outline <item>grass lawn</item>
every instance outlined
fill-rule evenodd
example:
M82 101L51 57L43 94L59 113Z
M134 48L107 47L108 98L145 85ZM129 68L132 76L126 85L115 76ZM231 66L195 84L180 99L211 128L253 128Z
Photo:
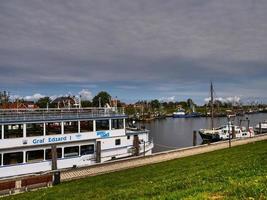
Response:
M264 141L232 148L170 161L152 165L106 174L65 183L54 187L7 197L2 199L23 199L27 200L38 199L78 199L76 200L86 199L181 199L267 199L267 141Z

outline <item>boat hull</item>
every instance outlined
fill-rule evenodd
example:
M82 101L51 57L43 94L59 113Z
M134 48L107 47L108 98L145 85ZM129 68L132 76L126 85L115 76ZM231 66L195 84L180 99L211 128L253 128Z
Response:
M209 141L214 142L222 140L221 139L219 135L220 134L214 134L204 133L201 131L199 131L199 135L200 135L203 141Z

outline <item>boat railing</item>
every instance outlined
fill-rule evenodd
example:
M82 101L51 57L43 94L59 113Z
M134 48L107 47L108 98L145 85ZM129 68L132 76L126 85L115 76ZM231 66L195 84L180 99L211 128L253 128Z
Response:
M21 121L42 120L50 120L71 119L87 118L90 117L90 118L97 117L108 117L124 115L124 108L111 107L109 108L69 108L59 109L55 108L49 109L0 109L0 116L1 122Z

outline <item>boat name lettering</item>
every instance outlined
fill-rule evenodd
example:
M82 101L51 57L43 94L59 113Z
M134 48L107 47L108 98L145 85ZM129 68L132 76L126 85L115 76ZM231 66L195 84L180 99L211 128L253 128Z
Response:
M45 143L45 138L41 139L33 139L32 143L33 141L33 144L41 144Z
M32 142L34 144L38 144L51 143L65 141L67 141L67 136L62 136L64 137L51 137L47 138L47 140L46 142L46 138L38 139L33 139ZM71 138L70 139L71 141Z
M58 137L48 138L48 143L52 142L56 142L65 141L67 140L67 137L65 136L63 137Z

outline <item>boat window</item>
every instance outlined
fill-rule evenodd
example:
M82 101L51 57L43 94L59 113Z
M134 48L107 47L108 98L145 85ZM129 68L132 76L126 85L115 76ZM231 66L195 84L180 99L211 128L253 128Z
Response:
M4 136L5 140L7 138L16 138L23 137L23 124L14 124L10 125L4 125Z
M51 160L52 158L52 153L51 149L46 149L45 152L45 160ZM57 148L57 158L62 158L62 148Z
M102 130L109 130L109 120L96 120L96 129L97 131Z
M59 122L48 122L50 123L46 123L46 135L52 135L61 134L61 123Z
M130 139L130 135L128 135L127 137L128 141Z
M123 119L112 119L112 129L123 129L124 128L123 123Z
M44 124L42 123L34 123L32 124L26 124L26 135L27 137L36 136L40 136L44 135Z
M6 165L10 165L14 164L23 163L23 152L13 152L11 153L4 153L3 158L3 164Z
M64 122L64 134L73 133L78 133L78 122L76 121L72 121L70 122Z
M2 166L2 154L0 154L0 166Z
M121 144L121 139L117 139L116 138L115 143L116 146Z
M44 160L44 150L35 150L33 151L27 151L26 154L26 162L39 162Z
M64 156L65 158L70 157L75 157L79 156L79 146L74 146L72 147L65 147L64 150Z
M92 120L90 121L80 121L80 132L92 132L93 130L93 121Z
M94 145L93 144L91 145L82 145L81 148L81 153L79 154L83 155L92 154L94 153Z

